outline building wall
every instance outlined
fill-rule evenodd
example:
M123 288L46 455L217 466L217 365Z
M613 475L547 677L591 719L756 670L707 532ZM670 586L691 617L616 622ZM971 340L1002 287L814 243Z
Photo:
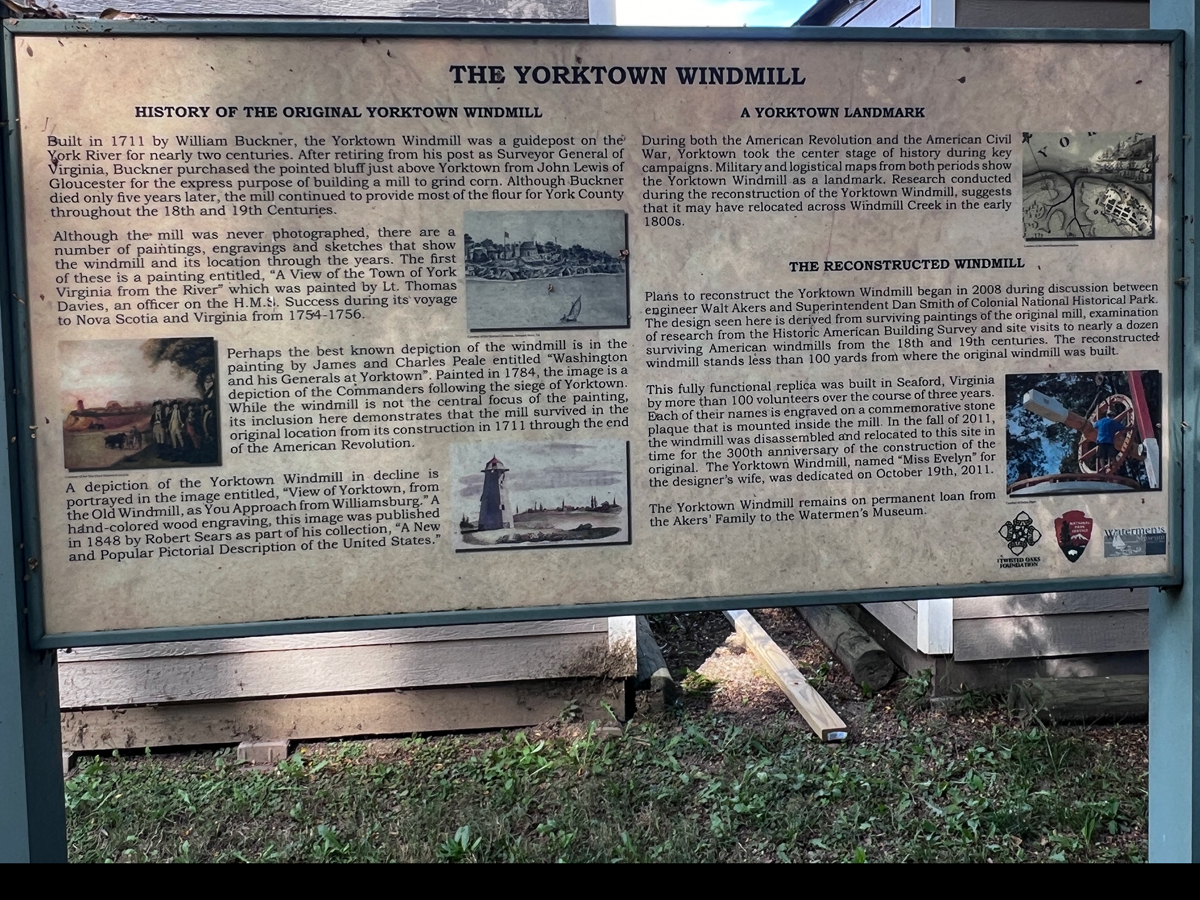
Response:
M837 27L1007 27L1149 28L1149 4L1148 0L820 0L797 21L798 25L826 25Z

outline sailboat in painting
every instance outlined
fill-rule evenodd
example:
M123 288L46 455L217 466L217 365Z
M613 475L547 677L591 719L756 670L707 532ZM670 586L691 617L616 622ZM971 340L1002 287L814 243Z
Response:
M572 323L577 322L581 307L582 294L573 303L567 313L559 319L561 323Z

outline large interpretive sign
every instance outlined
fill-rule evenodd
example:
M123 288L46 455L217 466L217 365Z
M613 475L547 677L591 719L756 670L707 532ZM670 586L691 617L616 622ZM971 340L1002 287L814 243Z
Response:
M17 86L44 619L47 635L383 614L992 584L996 590L1079 579L1169 580L1174 575L1171 206L1168 44L1074 44L534 39L502 37L15 36Z

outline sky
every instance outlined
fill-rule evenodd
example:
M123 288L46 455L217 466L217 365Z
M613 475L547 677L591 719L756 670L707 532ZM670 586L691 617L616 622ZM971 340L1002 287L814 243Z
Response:
M812 5L813 0L616 0L616 20L618 25L667 26L783 27L792 25L798 17Z
M167 362L152 370L144 357L142 340L92 340L88 341L63 341L58 344L61 369L60 401L65 412L73 410L77 399L82 399L86 408L102 408L111 400L127 406L139 401L148 404L157 399L191 397L198 396L194 373L184 372Z
M489 443L453 444L451 462L455 488L453 513L456 521L465 512L472 521L477 520L484 477L481 470L494 454L509 470L507 482L511 502L522 511L537 503L554 508L564 501L571 505L585 505L593 494L601 502L615 498L624 506L627 493L626 446L624 441L609 440L526 442L497 440Z
M524 241L546 242L552 240L562 246L569 247L577 243L586 248L617 255L626 245L625 212L617 210L582 211L578 210L562 211L489 211L466 211L464 218L464 231L477 243L489 238L495 243L502 244Z

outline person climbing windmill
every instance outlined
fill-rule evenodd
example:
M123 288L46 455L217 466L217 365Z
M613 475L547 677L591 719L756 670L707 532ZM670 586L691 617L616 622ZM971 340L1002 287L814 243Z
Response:
M1124 430L1120 421L1112 418L1105 412L1103 417L1094 422L1096 449L1095 463L1098 472L1110 472L1117 459L1116 441L1122 434Z

